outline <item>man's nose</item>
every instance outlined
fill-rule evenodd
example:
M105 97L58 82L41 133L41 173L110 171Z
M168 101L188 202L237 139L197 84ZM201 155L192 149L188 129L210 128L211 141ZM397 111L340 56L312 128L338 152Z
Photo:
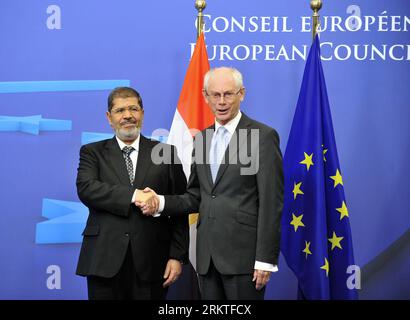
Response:
M225 104L226 100L226 98L224 94L219 97L219 101L218 102L222 104Z
M127 108L126 108L123 113L123 118L131 118L132 116L132 115L131 111Z

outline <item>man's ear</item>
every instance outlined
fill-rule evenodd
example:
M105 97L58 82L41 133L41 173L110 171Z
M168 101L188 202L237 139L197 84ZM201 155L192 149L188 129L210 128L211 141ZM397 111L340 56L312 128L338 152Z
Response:
M111 117L111 113L108 111L107 110L106 115L107 119L111 127L112 127Z
M244 100L246 89L245 91L245 87L244 86L241 90L242 92L240 100L242 102Z
M206 92L204 88L202 91L202 94L206 103L209 104L208 97L206 94Z

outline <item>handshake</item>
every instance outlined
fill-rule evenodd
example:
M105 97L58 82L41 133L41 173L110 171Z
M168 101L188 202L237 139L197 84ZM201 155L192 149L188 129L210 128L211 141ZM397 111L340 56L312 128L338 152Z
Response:
M143 190L136 189L136 195L134 204L141 209L142 213L147 216L158 214L159 207L160 201L158 195L151 189L147 187Z

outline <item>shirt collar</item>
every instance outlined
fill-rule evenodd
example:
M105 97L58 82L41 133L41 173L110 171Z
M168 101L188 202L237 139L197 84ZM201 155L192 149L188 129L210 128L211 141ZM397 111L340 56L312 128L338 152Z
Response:
M231 120L226 124L224 126L230 134L231 135L233 135L240 120L242 115L241 111L239 110L237 115ZM215 132L222 126L219 122L215 121Z
M140 136L140 134L139 134L136 140L130 145L125 144L125 143L116 136L117 141L121 150L126 146L130 146L133 147L138 153L139 148Z

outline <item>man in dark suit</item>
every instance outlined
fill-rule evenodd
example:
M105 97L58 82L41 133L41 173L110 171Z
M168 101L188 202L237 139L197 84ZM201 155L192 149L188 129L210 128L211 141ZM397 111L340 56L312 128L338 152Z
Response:
M211 70L205 75L203 95L215 116L216 123L195 137L193 160L187 191L184 195L178 196L169 195L154 197L150 200L137 202L145 214L152 214L158 210L163 215L175 216L182 213L199 212L199 218L197 226L197 269L202 299L263 299L265 286L270 277L271 272L277 271L280 235L280 221L283 202L283 180L282 157L279 147L279 136L275 130L248 117L240 111L240 105L244 98L245 90L240 72L232 68L217 68Z
M77 189L79 198L89 209L89 215L83 235L83 241L77 268L77 275L87 276L88 293L89 299L164 299L169 285L176 281L181 272L181 261L187 261L188 256L189 236L188 220L184 216L170 218L164 215L155 218L144 216L134 203L138 193L137 188L149 186L165 194L182 194L186 188L186 180L182 166L177 158L175 148L148 139L140 134L144 113L142 100L138 92L129 87L121 87L113 90L108 99L107 118L116 135L111 139L85 145L81 149L77 180ZM150 156L153 149L163 154L166 159L162 164L155 164Z

